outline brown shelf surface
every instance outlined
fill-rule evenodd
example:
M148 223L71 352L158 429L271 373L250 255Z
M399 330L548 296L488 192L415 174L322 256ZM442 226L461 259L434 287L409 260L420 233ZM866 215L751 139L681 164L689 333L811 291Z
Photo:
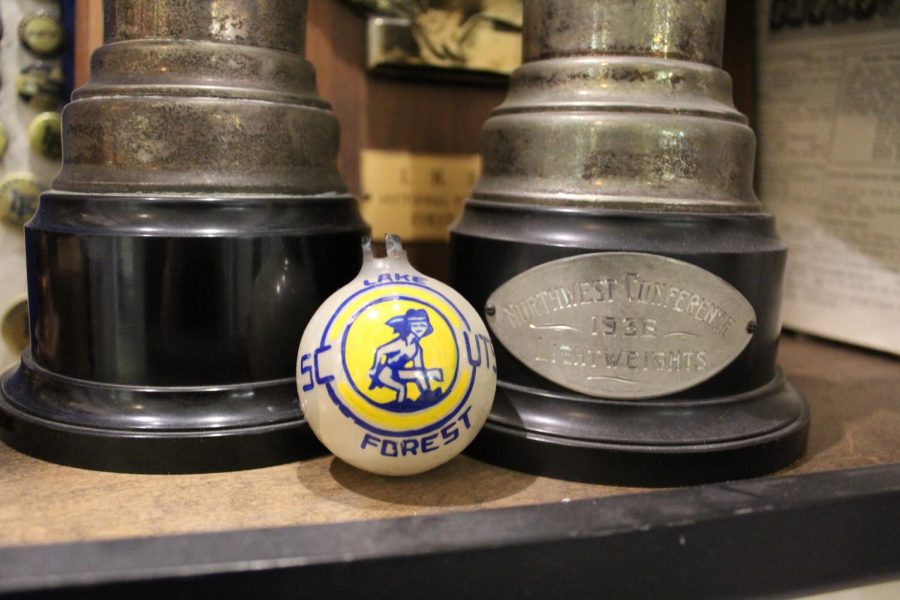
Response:
M0 444L0 547L7 546L179 534L365 520L549 503L651 491L647 490L565 482L513 472L463 456L434 471L414 478L396 479L366 474L328 455L304 462L240 472L193 475L131 475L90 471L60 466L24 456ZM900 463L900 359L809 338L784 336L779 361L793 384L807 397L813 411L808 453L799 463L780 473L793 475L882 464Z

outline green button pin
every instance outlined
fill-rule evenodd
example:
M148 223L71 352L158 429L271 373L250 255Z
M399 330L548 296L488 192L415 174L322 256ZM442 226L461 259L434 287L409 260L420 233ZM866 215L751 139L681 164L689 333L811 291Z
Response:
M21 69L15 80L15 87L19 96L26 102L37 108L44 109L56 108L61 100L64 78L60 65L42 61L37 61Z
M9 140L7 130L4 124L0 121L0 158L2 158L8 148L8 144Z
M11 350L17 354L22 352L29 343L29 325L27 295L23 295L13 300L11 304L6 308L0 321L0 332Z
M23 225L32 217L38 206L40 194L43 190L33 174L24 172L10 173L0 180L0 218L15 225Z
M59 112L49 111L37 115L28 126L28 133L30 146L33 151L42 156L53 159L61 157L61 117Z
M36 12L26 16L21 20L18 28L20 41L25 48L40 56L52 56L59 53L65 40L65 33L60 22L56 18L45 12Z

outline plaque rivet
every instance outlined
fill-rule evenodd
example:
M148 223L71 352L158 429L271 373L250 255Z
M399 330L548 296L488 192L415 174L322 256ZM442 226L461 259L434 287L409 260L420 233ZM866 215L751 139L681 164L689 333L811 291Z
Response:
M487 305L485 308L485 314L488 316L494 316L496 313L496 308L492 305Z
M756 321L752 320L747 323L746 329L747 333L752 334L754 333L757 328L757 324Z

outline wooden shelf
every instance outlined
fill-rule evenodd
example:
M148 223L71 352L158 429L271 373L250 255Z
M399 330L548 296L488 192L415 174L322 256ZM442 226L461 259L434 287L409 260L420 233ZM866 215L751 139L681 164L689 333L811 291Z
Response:
M900 360L814 339L784 337L780 364L812 405L812 421L808 453L798 464L770 477L670 490L628 489L551 480L501 469L462 456L426 475L396 480L363 473L331 457L257 470L221 474L154 476L100 473L49 464L0 446L0 596L123 598L226 598L365 597L405 598L514 597L785 597L900 578L900 404Z
M64 592L101 583L111 596L164 597L181 582L207 578L224 590L279 590L310 591L302 586L313 580L320 590L348 589L365 590L368 582L414 582L391 598L405 597L404 589L436 595L415 583L440 581L442 573L460 568L475 579L484 568L481 591L518 581L559 581L559 591L598 580L630 597L628 583L693 596L790 592L818 580L823 584L900 572L900 548L896 539L900 492L900 359L806 337L785 335L779 361L792 384L808 398L812 411L809 445L805 458L786 470L759 480L672 490L652 490L575 483L522 474L462 456L425 475L397 480L364 473L330 456L257 470L195 475L133 475L89 471L56 465L22 455L0 443L0 593L58 588ZM334 106L342 124L341 168L353 191L358 191L358 152L367 147L477 152L479 127L504 91L490 88L455 88L452 98L443 85L377 79L362 71L363 19L340 2L310 1L309 58L318 66L320 91ZM79 38L83 82L86 51L98 44L99 0L78 0L88 34ZM144 579L156 581L155 587L135 588Z
M395 479L366 474L330 456L268 468L240 472L194 475L133 475L89 471L56 465L25 456L0 444L0 546L37 544L343 522L539 504L649 492L644 490L567 482L517 473L463 456L430 473L408 479ZM806 338L784 337L780 361L791 381L809 400L813 413L808 453L802 461L778 475L794 475L900 462L900 412L897 405L900 386L900 362L887 356Z

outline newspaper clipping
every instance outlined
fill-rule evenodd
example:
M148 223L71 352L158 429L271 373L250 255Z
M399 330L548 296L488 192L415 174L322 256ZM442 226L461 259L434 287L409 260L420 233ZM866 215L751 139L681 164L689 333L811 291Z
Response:
M790 247L784 297L784 323L786 327L900 355L900 0L858 1L759 0L759 82L760 196L766 208L776 216L779 231Z

